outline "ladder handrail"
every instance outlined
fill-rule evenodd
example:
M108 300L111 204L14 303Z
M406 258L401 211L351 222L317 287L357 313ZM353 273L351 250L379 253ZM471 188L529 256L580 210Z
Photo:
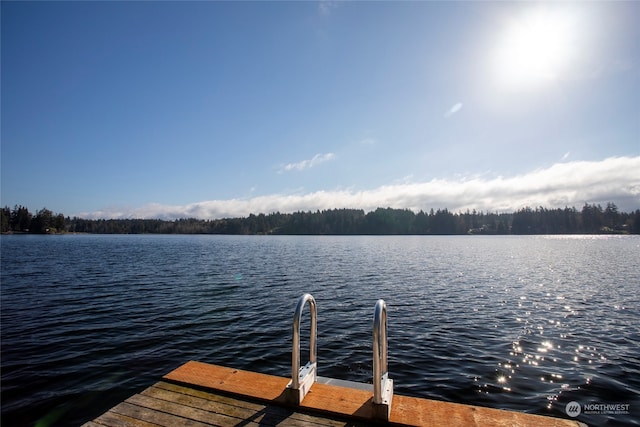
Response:
M314 297L310 294L306 293L299 298L294 315L293 319L292 370L292 389L300 389L300 329L302 313L305 304L309 301L311 325L310 340L309 365L314 365L317 360L317 307Z
M383 380L388 379L387 346L387 308L384 299L379 299L376 303L374 311L373 326L373 382L374 394L373 403L378 404L383 404Z

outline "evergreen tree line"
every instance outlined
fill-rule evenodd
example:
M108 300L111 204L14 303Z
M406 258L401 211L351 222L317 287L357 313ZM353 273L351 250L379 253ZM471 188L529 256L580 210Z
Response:
M62 214L55 214L50 210L44 208L38 211L33 215L25 206L16 205L12 211L9 207L4 207L0 212L0 224L2 233L13 232L20 232L40 234L66 232L68 219Z
M406 209L380 208L367 213L359 209L336 209L311 212L252 214L247 217L211 220L189 219L168 220L152 219L103 219L95 220L65 217L61 214L56 214L45 208L33 215L24 206L6 207L1 210L2 232L55 233L137 234L209 234L360 235L431 235L474 234L583 234L606 233L640 234L640 208L630 213L620 212L614 203L608 203L604 209L599 205L586 203L580 212L575 208L553 209L527 207L512 213L489 213L474 211L452 213L446 209L416 212Z

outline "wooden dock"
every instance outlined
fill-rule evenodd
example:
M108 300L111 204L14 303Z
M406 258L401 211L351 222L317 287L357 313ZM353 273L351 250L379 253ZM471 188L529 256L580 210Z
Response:
M84 426L89 427L118 426L165 426L170 427L185 426L362 426L380 423L373 418L372 392L365 389L320 382L315 383L300 405L288 405L284 392L290 379L191 361L162 377L161 381L121 403ZM385 425L408 426L471 426L576 427L585 425L576 421L447 402L394 395L389 420Z

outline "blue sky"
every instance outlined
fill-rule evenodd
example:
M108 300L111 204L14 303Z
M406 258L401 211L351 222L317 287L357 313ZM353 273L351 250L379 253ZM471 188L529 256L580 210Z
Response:
M250 213L341 208L396 208L510 211L526 206L562 207L613 201L624 211L640 208L640 47L640 2L306 2L2 2L1 205L22 204L34 211L43 207L66 214L97 218L146 217L154 218L246 216Z

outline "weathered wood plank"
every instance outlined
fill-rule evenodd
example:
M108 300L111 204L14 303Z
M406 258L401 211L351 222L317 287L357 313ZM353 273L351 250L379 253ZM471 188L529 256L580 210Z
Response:
M243 420L258 423L261 425L278 425L289 426L302 425L303 423L297 420L288 418L294 413L290 410L278 411L270 411L268 407L263 405L260 409L253 409L245 408L240 405L236 405L220 402L212 398L214 395L207 399L174 392L159 388L153 387L146 390L142 394L146 396L191 408L197 413L201 410L209 412L209 417L197 418L208 423L212 419L216 419L227 420L227 416L233 418L228 425L234 425ZM227 425L225 422L220 422L221 425ZM163 410L168 409L163 406Z
M113 412L123 415L142 420L165 427L179 426L202 427L209 427L213 424L206 423L191 419L187 417L180 416L155 409L146 405L139 405L138 395L131 396L131 398L114 408Z
M178 417L182 419L179 423L174 422L169 425L184 425L187 419L193 425L203 426L208 425L214 425L224 427L232 427L241 422L246 420L220 413L212 413L202 409L182 405L177 403L153 398L145 395L137 394L126 400L127 403L143 408L147 410ZM248 422L244 425L255 426L259 425L254 422Z
M121 403L94 420L95 423L101 427L103 426L120 427L158 427L158 425L144 420L132 413L126 404ZM129 412L133 417L122 413L125 412ZM83 427L91 427L88 423L83 425Z
M215 414L220 414L238 419L246 419L252 417L266 407L256 410L240 407L224 402L220 402L210 398L195 397L185 394L154 387L150 387L141 393L141 395L160 400L170 402L184 406L196 408Z
M243 407L257 411L264 409L268 405L254 401L253 401L236 398L227 395L206 391L168 382L161 381L153 385L153 387L184 394L205 399L214 400L232 405L237 404L241 405Z
M328 426L333 427L358 425L353 423L301 413L282 407L265 405L168 383L160 382L133 396L83 427L101 427L105 426L136 427L181 426L185 425L201 427L205 425L225 426L274 426L291 427L314 426Z
M251 419L258 413L265 415L259 420L261 425L295 426L300 425L344 426L349 423L345 420L339 420L328 417L319 417L279 406L265 405L218 394L210 393L169 383L159 382L142 393L156 398L173 401L181 404L195 407L215 412L221 412L238 418ZM353 422L348 425L357 425Z

